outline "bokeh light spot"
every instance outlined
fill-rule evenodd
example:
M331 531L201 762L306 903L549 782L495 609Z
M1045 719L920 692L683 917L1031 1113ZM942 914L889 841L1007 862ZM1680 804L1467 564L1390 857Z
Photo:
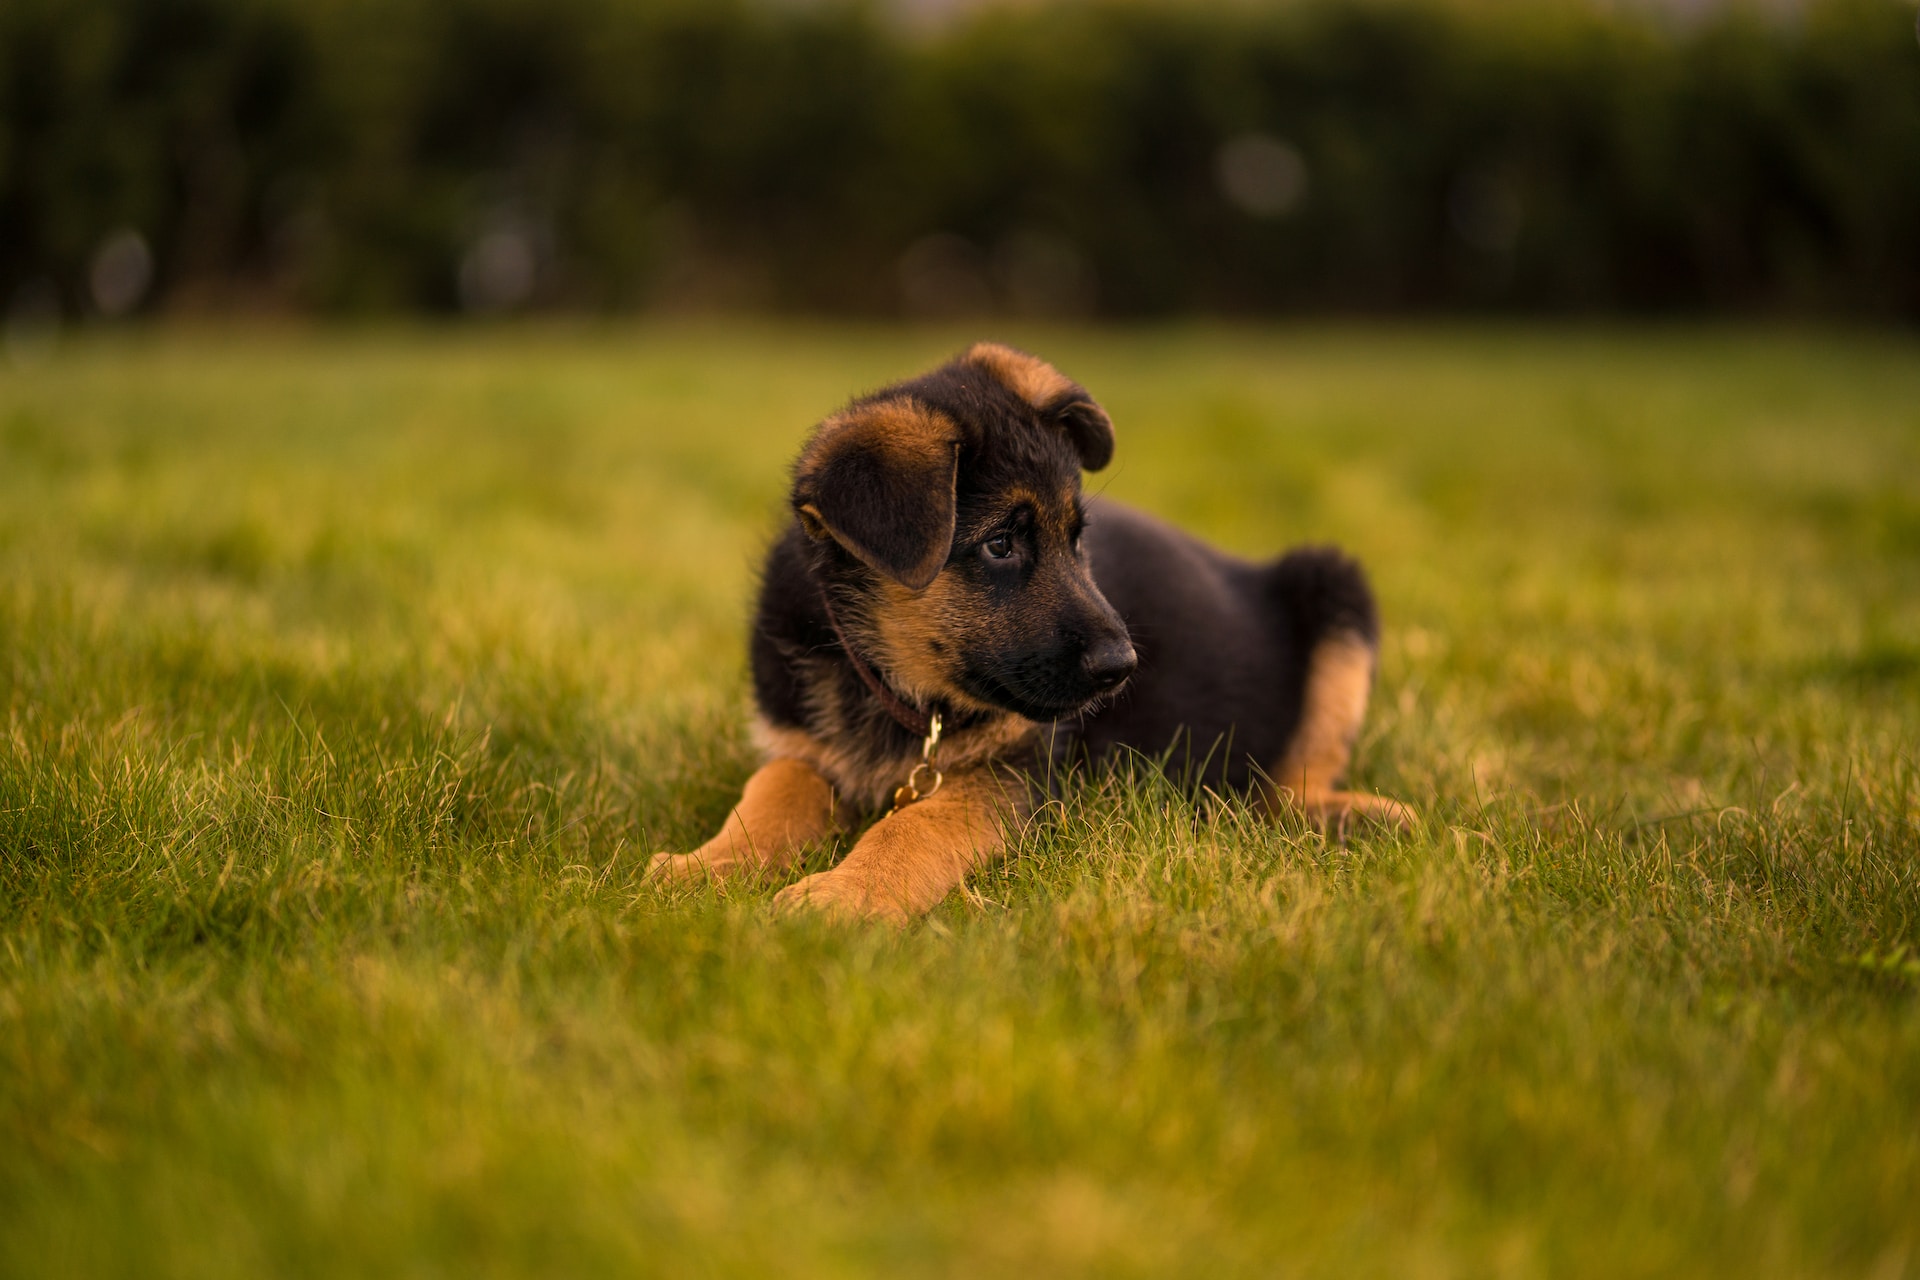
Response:
M1298 150L1286 141L1265 133L1246 133L1229 140L1220 147L1216 157L1216 176L1221 192L1238 210L1257 218L1281 217L1296 208L1308 191L1308 169Z
M146 239L139 231L124 227L107 236L96 249L91 260L88 279L90 294L95 306L102 315L115 318L131 313L146 297L153 280L154 259Z

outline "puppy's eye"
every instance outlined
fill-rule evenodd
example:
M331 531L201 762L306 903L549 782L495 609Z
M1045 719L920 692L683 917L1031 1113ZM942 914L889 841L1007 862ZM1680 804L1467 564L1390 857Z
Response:
M1007 533L1000 533L988 539L981 544L983 554L990 560L1003 560L1011 557L1014 551L1014 541L1012 535Z

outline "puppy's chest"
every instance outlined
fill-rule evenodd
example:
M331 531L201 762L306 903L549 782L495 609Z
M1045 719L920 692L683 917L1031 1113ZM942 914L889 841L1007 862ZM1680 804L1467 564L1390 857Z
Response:
M788 758L805 762L826 777L842 800L864 813L880 812L890 805L896 790L921 761L921 747L892 732L892 725L864 707L849 716L837 705L815 708L806 727L780 726L758 717L753 727L754 742L769 759ZM1011 714L964 725L945 735L935 753L934 766L948 778L999 765L1026 771L1033 766L1041 726Z

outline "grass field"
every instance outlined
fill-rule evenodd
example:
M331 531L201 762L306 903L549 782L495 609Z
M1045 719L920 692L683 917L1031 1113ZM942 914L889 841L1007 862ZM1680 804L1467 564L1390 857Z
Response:
M1151 777L1095 779L993 871L905 935L770 918L766 890L679 894L640 883L646 855L704 837L749 769L742 631L757 550L776 523L787 462L807 426L852 391L917 369L975 334L755 327L99 335L0 381L0 1271L10 1275L727 1275L1920 1276L1920 343L1908 336L1727 330L1235 329L1012 333L1094 388L1119 423L1118 465L1091 483L1249 553L1336 539L1371 565L1387 627L1359 782L1417 805L1420 829L1337 844L1182 798Z

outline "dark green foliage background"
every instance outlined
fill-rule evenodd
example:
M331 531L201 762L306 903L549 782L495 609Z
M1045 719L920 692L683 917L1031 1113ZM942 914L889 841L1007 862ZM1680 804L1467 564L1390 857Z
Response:
M1042 6L990 13L932 32L903 32L867 7L625 0L10 0L0 8L0 291L50 280L79 308L89 254L117 226L140 228L155 246L162 304L212 296L334 310L453 307L456 263L489 209L516 209L551 243L538 305L603 309L694 302L875 313L896 309L895 262L921 236L944 229L989 251L1024 231L1075 245L1097 279L1096 307L1111 314L1463 307L1591 310L1766 309L1920 317L1920 58L1912 5L1890 0L1816 0L1786 21L1731 8L1689 26L1587 7L1328 2L1212 7L1141 4ZM1213 160L1225 139L1269 131L1299 148L1312 180L1305 203L1288 217L1259 221L1233 208L1216 189ZM1510 249L1476 249L1450 227L1449 203L1491 181L1523 214Z

